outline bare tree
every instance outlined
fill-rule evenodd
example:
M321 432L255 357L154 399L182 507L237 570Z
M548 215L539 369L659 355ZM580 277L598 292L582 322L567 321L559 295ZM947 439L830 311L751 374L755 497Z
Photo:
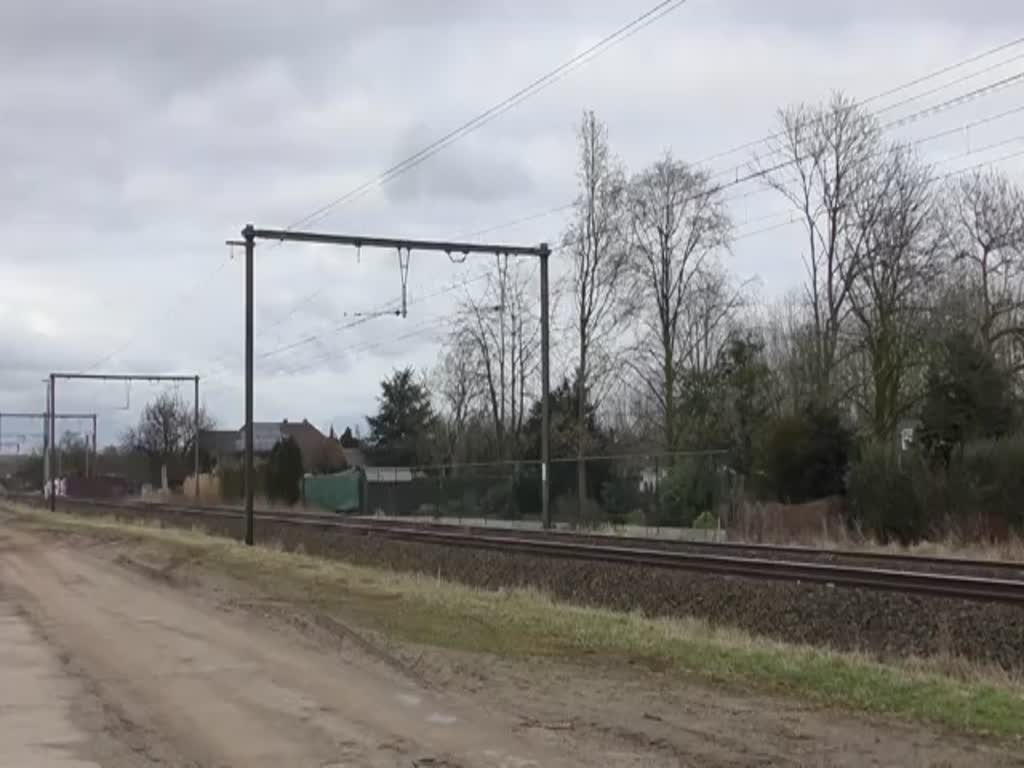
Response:
M508 458L523 429L528 412L529 385L537 369L539 338L538 324L530 307L526 276L517 262L500 255L485 289L480 296L467 298L460 309L452 339L466 347L471 363L468 370L475 396L479 396L485 404L492 430L497 458Z
M634 178L630 184L628 200L631 241L630 267L632 280L634 307L640 319L641 335L634 359L630 363L660 411L665 450L677 448L677 405L679 368L686 354L685 314L695 283L707 260L727 245L731 226L720 191L710 183L709 174L667 155Z
M993 171L979 171L955 180L947 187L943 201L944 240L954 265L966 266L968 278L978 297L977 333L988 349L1017 373L1024 369L1024 293L1024 192L1004 175Z
M695 276L682 316L680 351L677 377L679 390L677 402L681 407L676 420L687 440L676 447L692 449L718 448L725 445L728 416L728 370L731 366L730 352L741 335L739 314L745 303L742 285L737 287L717 258L708 258Z
M438 401L434 408L438 415L437 424L441 437L443 455L440 460L444 463L454 463L460 455L466 431L478 400L479 390L474 387L474 360L471 342L461 329L457 329L449 338L440 364L434 373L434 383L431 389Z
M866 362L861 410L866 413L876 438L892 437L900 419L907 415L917 401L911 378L912 370L925 363L924 338L930 288L938 275L932 174L906 146L892 145L877 159L872 176L857 190L850 203L851 221L847 237L856 242L850 247L859 251L859 263L849 287L850 308L857 325L856 341Z
M801 292L794 290L777 299L765 307L759 325L763 329L764 351L768 365L774 375L775 390L774 411L777 416L792 414L813 399L814 389L812 378L814 352L813 343L813 325L809 308Z
M583 114L579 130L579 166L577 172L579 191L575 204L574 217L564 237L565 249L572 259L572 287L576 328L578 341L575 380L578 410L576 415L577 497L581 514L587 493L585 457L589 432L586 426L588 400L595 405L599 399L598 390L610 371L608 342L615 332L621 315L619 311L620 281L627 264L624 231L625 176L609 149L606 126L600 122L591 110Z
M727 272L715 257L705 261L694 277L690 297L683 309L681 355L680 366L699 375L706 375L716 366L729 339L736 318L746 301L744 293L746 283L736 286Z
M149 457L154 472L174 462L179 462L190 455L198 438L192 404L184 401L179 394L165 392L144 407L137 426L128 430L122 438L125 449L140 451ZM203 407L199 410L199 431L213 428L213 421Z
M836 94L827 105L791 107L780 112L781 131L769 143L769 152L754 162L764 172L767 183L781 194L798 210L806 229L807 249L804 258L808 279L805 293L812 315L813 372L816 396L826 402L835 401L833 376L839 360L841 333L849 312L849 294L859 266L862 244L851 229L852 215L851 204L861 188L871 182L874 159L879 148L881 132L876 119L841 94Z

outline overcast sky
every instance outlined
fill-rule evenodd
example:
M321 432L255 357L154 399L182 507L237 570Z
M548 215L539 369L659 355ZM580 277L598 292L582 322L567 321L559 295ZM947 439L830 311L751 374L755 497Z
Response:
M331 201L584 49L654 4L607 0L524 0L514 3L455 0L293 0L287 3L198 0L159 4L125 0L5 0L0 6L0 378L0 412L43 407L43 378L52 370L201 374L205 403L223 427L242 425L242 265L223 243L248 223L281 228ZM454 238L563 205L574 197L575 128L582 109L594 109L608 125L613 149L633 172L667 151L696 162L771 132L780 105L824 99L833 88L864 99L1011 40L1024 31L1024 4L1017 0L864 0L855 3L802 0L692 0L395 181L329 213L315 223L316 229L371 234ZM488 264L480 260L452 266L443 255L412 254L409 318L384 317L338 331L354 313L394 305L401 292L395 253L261 245L257 257L257 420L309 419L323 428L354 425L372 410L380 378L398 365L436 365L438 321ZM739 238L726 262L739 279L756 278L759 296L769 301L803 280L797 228L759 229L786 221L785 203L754 184L730 190ZM1024 44L872 104L874 110L919 93L920 99L880 114L890 121L1024 71ZM990 161L1024 148L1024 112L920 146L945 171ZM58 409L100 412L101 441L115 441L157 387L65 383L58 392ZM917 140L1024 104L1024 87L1020 82L892 130L895 135ZM489 240L558 242L565 220L554 214L488 233ZM749 150L708 163L717 172L751 161ZM1018 157L1001 166L1020 180L1024 165ZM38 431L38 425L4 425L5 433Z

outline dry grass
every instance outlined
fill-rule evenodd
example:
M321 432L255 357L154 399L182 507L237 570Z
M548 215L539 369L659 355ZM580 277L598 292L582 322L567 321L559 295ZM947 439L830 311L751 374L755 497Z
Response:
M23 522L38 527L131 541L238 577L270 596L305 602L323 611L343 613L347 618L406 641L513 656L546 655L552 656L626 658L649 662L652 666L740 689L782 694L817 703L867 713L923 721L964 732L1024 739L1024 681L1007 674L954 659L915 660L885 665L860 655L785 644L753 637L743 632L712 627L698 619L662 619L570 605L531 590L485 591L425 577L363 567L264 547L251 548L196 532L120 522L112 519L76 518L23 509Z
M220 479L216 474L202 473L199 476L199 499L202 504L218 504L222 503ZM194 475L189 475L184 480L181 493L183 497L195 501L195 487L196 479Z
M932 539L905 547L895 543L883 544L861 530L855 530L843 525L828 525L820 523L788 535L781 525L767 525L760 531L761 537L745 536L741 526L731 526L728 532L729 544L768 544L896 555L957 558L977 560L1007 560L1024 562L1024 537L1014 534L999 540L980 541L976 538L948 534L940 539ZM777 519L783 519L786 513L809 505L776 505ZM749 514L751 509L748 504L739 514Z
M894 542L883 544L869 537L859 535L854 532L845 531L837 534L792 540L782 537L774 537L770 543L782 545L807 546L820 549L842 550L897 555L939 557L996 561L1013 561L1024 562L1024 538L1018 535L1011 535L1006 540L992 541L973 541L950 535L942 539L926 540L906 547ZM730 535L729 543L769 543L765 542L745 542Z

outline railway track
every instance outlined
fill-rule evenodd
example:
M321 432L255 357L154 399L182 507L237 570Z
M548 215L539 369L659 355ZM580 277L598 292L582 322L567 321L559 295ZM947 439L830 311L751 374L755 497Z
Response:
M825 585L831 587L870 589L925 596L1008 603L1024 607L1024 564L1011 563L829 551L816 551L803 548L736 545L657 541L560 533L413 523L307 514L259 512L255 516L260 523L311 528L404 541L489 550L543 557L616 563L734 577ZM61 499L60 505L169 515L192 519L240 520L245 516L239 508ZM982 569L999 575L978 575L976 571ZM936 572L937 567L960 572Z
M1024 562L884 553L850 550L821 549L803 546L716 542L624 536L560 530L517 529L494 526L465 525L455 522L438 522L431 520L392 520L376 518L357 518L363 524L386 528L397 525L405 525L434 530L458 530L477 535L532 538L552 540L570 540L599 545L609 545L691 553L723 555L737 557L879 567L887 569L944 573L1024 580Z

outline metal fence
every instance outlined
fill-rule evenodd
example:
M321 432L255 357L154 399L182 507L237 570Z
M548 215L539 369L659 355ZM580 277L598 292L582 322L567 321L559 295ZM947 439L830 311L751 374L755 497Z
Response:
M603 525L630 525L652 527L721 527L737 492L737 479L720 450L679 453L625 454L584 458L586 494L579 494L578 462L574 459L555 459L550 464L550 496L553 522L569 527L595 527ZM540 523L541 465L537 460L527 460L410 467L371 467L366 469L364 513L388 517L453 518L470 521L498 520L507 522Z

